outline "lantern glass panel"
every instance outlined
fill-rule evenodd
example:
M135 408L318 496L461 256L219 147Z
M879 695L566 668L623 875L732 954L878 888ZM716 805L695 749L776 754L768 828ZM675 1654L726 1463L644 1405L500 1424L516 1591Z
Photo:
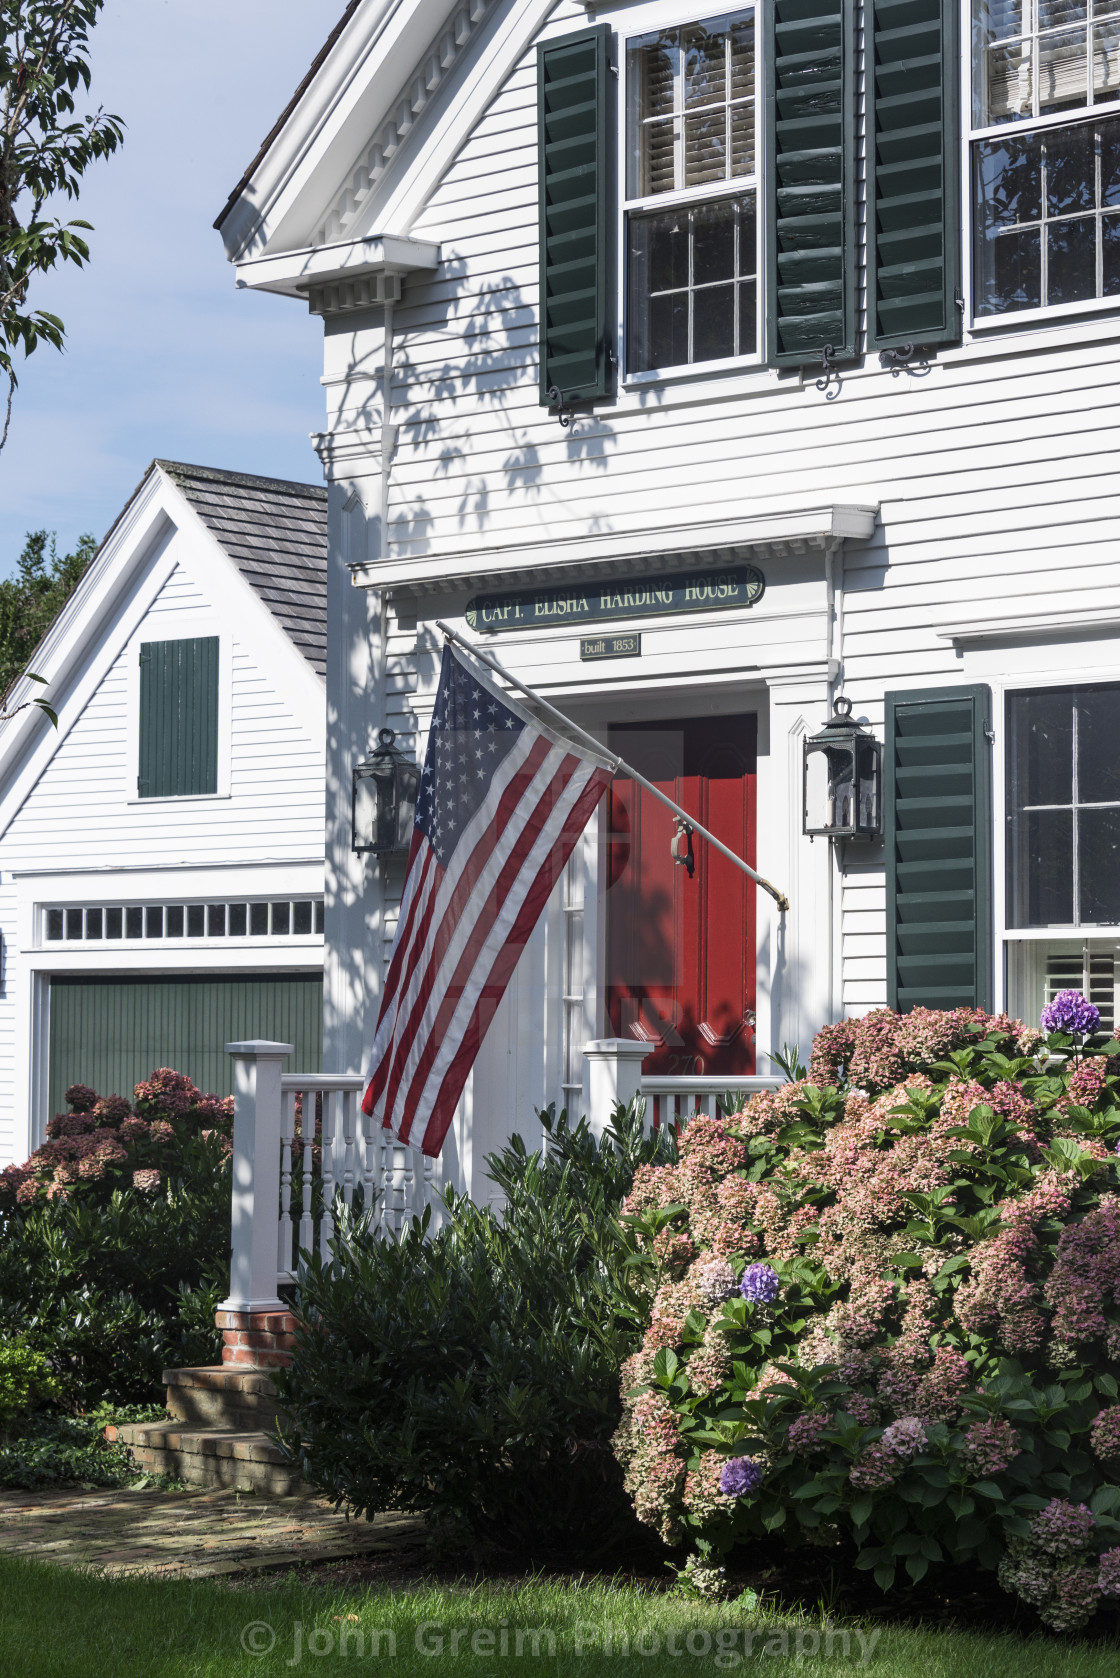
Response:
M378 803L376 783L369 775L360 774L354 779L353 844L356 849L370 849L379 842L378 821Z
M809 743L806 760L806 832L850 834L854 830L855 798L855 751L851 744L844 742L815 746Z

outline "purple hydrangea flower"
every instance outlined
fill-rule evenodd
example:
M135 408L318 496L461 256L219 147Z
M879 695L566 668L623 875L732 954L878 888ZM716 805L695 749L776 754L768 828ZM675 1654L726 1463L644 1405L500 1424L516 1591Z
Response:
M1041 1012L1040 1023L1046 1033L1067 1032L1077 1036L1085 1036L1100 1029L1100 1014L1098 1009L1088 1001L1080 991L1073 989L1061 990Z
M732 1497L742 1497L750 1495L757 1489L763 1479L763 1470L760 1464L748 1457L730 1458L722 1469L719 1482L721 1492Z
M771 1303L777 1297L780 1285L777 1273L769 1265L756 1263L746 1267L741 1278L739 1290L743 1298L752 1302Z

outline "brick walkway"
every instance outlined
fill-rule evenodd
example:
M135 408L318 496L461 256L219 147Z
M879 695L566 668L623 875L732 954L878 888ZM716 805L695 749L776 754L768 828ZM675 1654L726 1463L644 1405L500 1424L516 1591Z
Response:
M390 1550L422 1533L423 1521L412 1515L382 1515L373 1522L348 1520L325 1503L305 1498L270 1498L224 1490L175 1492L139 1491L0 1493L0 1554L18 1554L64 1565L94 1568L113 1574L142 1572L167 1576L202 1577L351 1557Z

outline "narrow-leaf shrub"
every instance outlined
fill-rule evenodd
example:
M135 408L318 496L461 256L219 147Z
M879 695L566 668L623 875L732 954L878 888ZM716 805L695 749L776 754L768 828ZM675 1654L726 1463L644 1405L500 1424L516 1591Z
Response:
M55 1396L55 1385L46 1358L28 1345L22 1336L0 1338L0 1442L20 1418Z
M296 1309L301 1321L292 1367L278 1379L289 1451L311 1481L354 1512L370 1516L384 1509L414 1510L507 1549L534 1555L594 1556L639 1530L634 1521L609 1444L620 1418L618 1368L637 1343L639 1301L630 1289L625 1242L615 1218L637 1168L675 1157L671 1134L643 1137L639 1116L620 1108L606 1140L598 1144L584 1122L574 1126L545 1112L546 1151L529 1154L519 1137L486 1163L504 1203L501 1212L449 1195L446 1224L434 1235L417 1219L396 1239L376 1236L365 1219L342 1225L334 1243L338 1264L325 1267L316 1254L301 1269Z
M222 1344L213 1315L228 1286L231 1103L201 1094L186 1076L162 1068L135 1088L133 1103L76 1085L66 1092L71 1111L50 1121L48 1141L23 1165L0 1174L0 1342L15 1338L47 1360L54 1403L84 1411L102 1401L128 1404L158 1400L164 1367L217 1362Z
M988 1569L1059 1631L1082 1627L1101 1603L1120 1598L1120 1081L1120 1043L1085 1043L1097 1020L1076 1011L1047 1038L1003 1016L917 1009L903 1018L885 1010L826 1028L815 1041L808 1078L756 1096L724 1121L695 1117L682 1134L679 1163L639 1169L625 1208L645 1301L645 1339L623 1370L624 1419L614 1444L637 1515L672 1543L691 1542L706 1562L757 1536L835 1547L886 1589L946 1561Z

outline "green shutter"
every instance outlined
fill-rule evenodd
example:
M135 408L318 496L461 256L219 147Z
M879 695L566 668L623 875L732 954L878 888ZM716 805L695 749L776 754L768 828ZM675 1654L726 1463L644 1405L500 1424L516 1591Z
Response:
M991 822L990 691L985 685L886 694L885 723L885 825L887 892L887 990L889 1006L905 1012L916 1006L943 1009L972 1006L990 1007L992 952L991 909Z
M140 647L139 760L138 791L140 798L214 794L217 788L219 637L145 642Z
M609 340L609 282L613 227L611 88L610 28L600 25L538 45L538 77L540 244L540 401L547 404L549 388L558 387L565 402L584 402L609 397L613 390L613 361Z
M775 366L820 363L826 345L838 361L855 356L856 320L855 40L853 0L767 0L766 220L769 274L769 360Z
M134 1086L162 1065L189 1075L200 1089L224 1096L233 1092L232 1063L225 1051L226 1042L260 1039L293 1043L294 1049L285 1070L319 1072L322 1054L322 981L320 973L250 974L240 975L184 975L170 981L150 974L128 978L52 977L50 985L48 1100L51 1114L64 1110L64 1092L73 1083L84 1083L104 1095L116 1093L131 1099Z
M956 305L959 283L958 29L956 0L872 0L873 72L868 78L869 126L868 293L870 344L881 347L910 343L929 345L959 340L960 312Z

